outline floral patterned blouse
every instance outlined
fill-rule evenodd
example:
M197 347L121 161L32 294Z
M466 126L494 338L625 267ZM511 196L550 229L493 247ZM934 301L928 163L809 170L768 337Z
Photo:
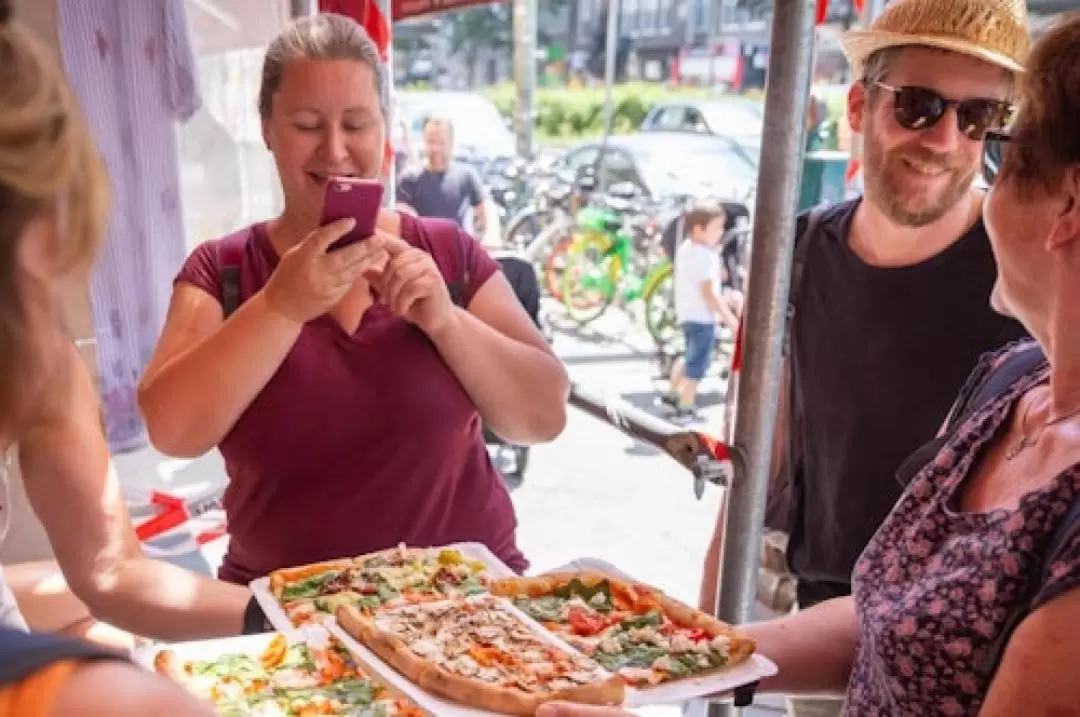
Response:
M845 714L851 717L977 717L991 682L974 668L1003 633L1008 619L1029 594L1029 582L1042 580L1042 559L1061 520L1080 493L1080 464L1065 471L1047 485L1024 496L1016 510L998 509L983 513L960 512L956 507L960 487L975 463L1007 421L1016 402L1030 388L1047 380L1049 369L1045 362L1015 382L1009 390L964 421L955 435L917 475L864 552L853 572L853 591L861 635L849 686ZM1036 606L1080 586L1080 536L1074 536L1051 567L1048 579L1037 592ZM982 375L1013 353L1032 346L1030 342L1015 344L983 359L974 375Z

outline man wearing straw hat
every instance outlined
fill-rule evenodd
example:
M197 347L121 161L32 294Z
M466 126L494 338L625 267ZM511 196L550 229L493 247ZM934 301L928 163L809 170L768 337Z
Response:
M848 92L848 118L853 130L864 135L865 197L814 211L800 218L792 286L793 307L786 375L793 376L781 403L774 468L790 478L792 500L788 564L797 581L798 606L804 608L849 592L853 564L902 492L894 474L906 456L933 437L979 356L1023 335L1021 325L994 312L988 302L997 272L981 216L982 193L972 188L986 131L999 129L1009 120L1012 79L1021 69L1030 44L1024 0L894 0L868 30L848 32L843 43L857 79ZM720 516L706 562L701 604L709 610L715 605L718 561L724 516ZM840 714L839 700L792 700L791 714L804 717Z

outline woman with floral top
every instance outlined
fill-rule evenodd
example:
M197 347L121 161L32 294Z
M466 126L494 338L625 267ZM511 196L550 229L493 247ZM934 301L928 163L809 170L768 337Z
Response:
M844 714L851 716L1076 717L1080 712L1080 522L1074 515L1080 495L1080 215L1080 135L1073 119L1080 114L1080 15L1073 15L1051 30L1035 45L1020 91L1019 115L1010 135L989 135L986 144L989 192L983 209L1000 273L993 306L1021 321L1037 341L1013 345L981 360L962 396L983 395L973 413L960 415L948 437L914 475L907 490L859 560L853 575L854 596L831 600L786 618L746 627L761 652L779 663L779 675L762 683L762 690L809 695L846 694ZM619 710L548 704L540 717L609 717ZM1025 370L1013 370L997 391L982 392L989 382L1023 359Z

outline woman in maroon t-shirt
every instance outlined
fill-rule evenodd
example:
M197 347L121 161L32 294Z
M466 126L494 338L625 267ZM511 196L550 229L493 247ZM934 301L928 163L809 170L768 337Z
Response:
M240 308L223 319L222 263L236 239L207 242L192 254L178 276L166 326L139 393L152 442L170 456L196 456L218 445L231 478L224 500L231 539L220 577L243 583L277 568L386 548L403 541L416 545L481 541L518 572L528 566L515 544L516 521L508 492L490 462L481 435L481 420L510 442L530 444L554 439L565 425L568 381L565 371L521 307L492 258L472 238L451 227L385 212L374 238L328 254L327 247L347 230L350 221L317 228L328 175L379 176L388 120L377 50L362 28L347 17L323 14L293 23L267 50L259 101L266 142L275 158L286 202L282 216L246 229L239 265ZM450 298L447 283L466 277L461 309Z

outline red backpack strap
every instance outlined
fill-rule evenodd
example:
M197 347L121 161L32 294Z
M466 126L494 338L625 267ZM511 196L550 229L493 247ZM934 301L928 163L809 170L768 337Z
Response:
M227 319L240 306L240 272L247 245L252 233L252 227L247 227L226 236L217 241L216 249L221 280L223 316Z

